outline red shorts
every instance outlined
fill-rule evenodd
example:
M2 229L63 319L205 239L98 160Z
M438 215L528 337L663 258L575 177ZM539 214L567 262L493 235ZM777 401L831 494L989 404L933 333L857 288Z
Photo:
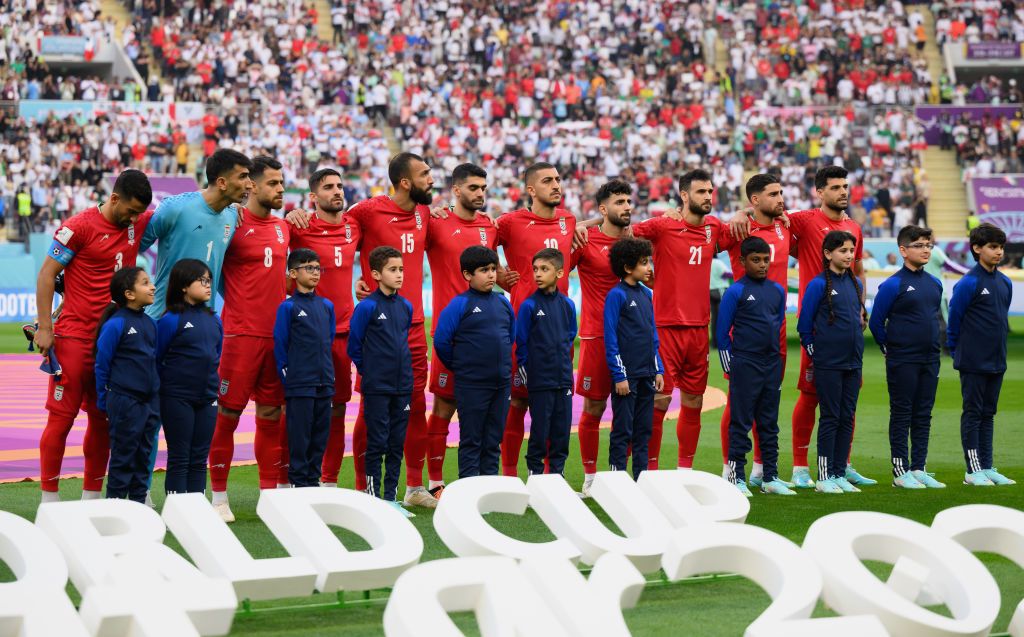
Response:
M347 353L348 333L343 334L337 334L332 345L332 359L335 376L335 391L332 402L337 405L346 403L352 399L352 366L351 361Z
M436 396L440 397L452 402L455 402L454 381L454 374L444 366L436 354L436 352L433 352L430 363L429 387L429 391Z
M262 337L243 335L233 335L224 338L219 371L220 380L218 401L220 405L228 409L238 411L244 410L251 398L257 405L268 406L281 406L285 403L283 387L278 376L273 350L274 342L273 337Z
M410 327L408 342L410 347L413 378L413 393L423 392L427 386L428 374L427 347L424 323L414 324ZM355 386L356 391L361 391L361 375L357 375Z
M599 401L606 401L611 391L611 379L605 352L605 343L602 337L580 339L580 361L577 373L576 393L588 399Z
M800 347L801 357L800 372L798 378L797 387L799 391L807 393L816 394L816 389L814 381L814 371L812 359L807 355L805 348Z
M683 393L702 396L707 386L709 370L709 333L707 326L667 326L658 328L659 344L659 352L665 368L664 385L661 394L670 395L677 386Z
M50 375L46 408L51 413L66 416L76 416L81 408L89 412L97 410L96 403L97 398L95 376L94 342L91 340L57 336L54 342L55 352L62 368L62 374L59 381Z

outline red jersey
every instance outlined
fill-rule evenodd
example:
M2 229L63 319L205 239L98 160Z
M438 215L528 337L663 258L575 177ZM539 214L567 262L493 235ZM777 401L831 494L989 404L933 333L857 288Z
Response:
M460 257L463 251L470 246L479 245L492 249L496 248L498 232L490 218L483 214L477 214L472 221L466 221L452 213L446 218L433 218L429 220L430 229L427 241L426 250L432 278L432 298L433 314L436 318L453 298L467 290L468 284L461 272ZM436 325L435 320L430 329L432 336Z
M751 218L750 223L750 236L756 236L766 241L770 249L770 264L768 272L768 279L777 283L788 290L788 262L792 237L791 231L781 222L777 220L770 224L764 226ZM723 228L718 245L719 249L728 251L734 280L738 280L744 276L745 270L740 260L740 246L742 241L733 237L727 228Z
M517 313L520 304L537 290L533 275L533 257L540 250L546 248L555 248L562 252L566 270L571 269L571 247L577 219L565 209L557 209L553 218L549 219L540 217L525 209L521 209L498 217L498 244L503 246L508 268L519 273L520 279L511 291L511 301L513 308ZM557 286L562 293L568 295L568 275L559 279Z
M808 283L823 271L823 240L828 233L834 230L850 232L856 238L855 263L861 262L863 253L863 242L862 231L858 223L850 218L839 221L831 220L820 208L789 213L790 229L797 242L797 252L799 276L799 297L801 298Z
M418 205L410 212L402 210L389 196L380 195L355 205L346 213L361 226L363 235L360 253L360 262L364 280L371 290L375 290L377 285L370 275L369 256L373 249L383 245L391 246L402 252L404 269L404 289L399 293L413 305L412 324L420 324L424 322L422 295L424 255L430 214L428 206Z
M309 227L305 229L291 228L290 246L292 250L303 248L311 249L320 256L321 276L316 292L334 304L336 323L337 334L347 334L349 330L349 322L354 308L353 291L353 272L356 256L362 236L361 228L355 220L346 214L342 216L340 224L332 224L315 215L311 218Z
M272 215L265 219L257 217L243 207L241 225L237 228L225 254L222 281L224 304L222 315L224 334L229 336L240 335L263 337L272 337L278 307L286 297L286 269L289 241L289 228L286 222Z
M711 264L722 236L729 233L717 218L705 217L703 225L697 226L662 216L633 225L633 236L649 239L653 244L653 256L655 269L654 312L657 326L682 326L705 327L710 323L710 278Z
M71 216L55 233L48 256L64 266L64 282L66 293L63 297L64 304L62 312L54 327L55 336L95 339L98 320L110 301L110 284L113 273L124 267L135 267L140 242L153 213L146 212L133 224L123 228L108 221L96 206Z
M613 274L609 259L609 250L618 239L604 234L598 226L590 226L588 230L588 244L572 252L572 267L578 268L582 297L582 308L579 334L581 338L602 338L604 333L603 312L606 297L610 290L621 280Z

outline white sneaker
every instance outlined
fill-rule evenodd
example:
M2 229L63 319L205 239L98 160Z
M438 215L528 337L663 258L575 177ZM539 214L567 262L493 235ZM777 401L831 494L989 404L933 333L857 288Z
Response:
M581 499L588 499L592 497L591 490L593 483L595 474L587 474L582 485L580 492L577 493Z
M145 505L151 508L155 508L155 504L152 498L151 491L147 490L145 501Z
M221 502L223 503L213 504L213 507L225 523L234 523L235 518L227 502Z
M432 496L424 487L408 487L402 502L406 506L418 506L428 508L436 508L438 503L437 499Z

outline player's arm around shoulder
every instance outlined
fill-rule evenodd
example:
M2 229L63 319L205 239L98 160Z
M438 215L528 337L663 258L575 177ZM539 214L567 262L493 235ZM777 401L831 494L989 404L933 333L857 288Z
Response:
M140 243L139 252L144 252L156 242L166 236L176 225L181 215L180 196L174 196L162 200L147 224Z

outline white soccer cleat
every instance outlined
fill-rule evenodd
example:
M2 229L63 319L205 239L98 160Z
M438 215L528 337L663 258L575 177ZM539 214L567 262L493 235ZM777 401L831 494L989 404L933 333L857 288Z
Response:
M431 495L424 487L408 487L403 500L404 506L418 506L428 508L437 508L438 500Z
M225 523L231 523L235 522L235 518L227 502L223 502L221 503L213 504L213 507L218 514Z

